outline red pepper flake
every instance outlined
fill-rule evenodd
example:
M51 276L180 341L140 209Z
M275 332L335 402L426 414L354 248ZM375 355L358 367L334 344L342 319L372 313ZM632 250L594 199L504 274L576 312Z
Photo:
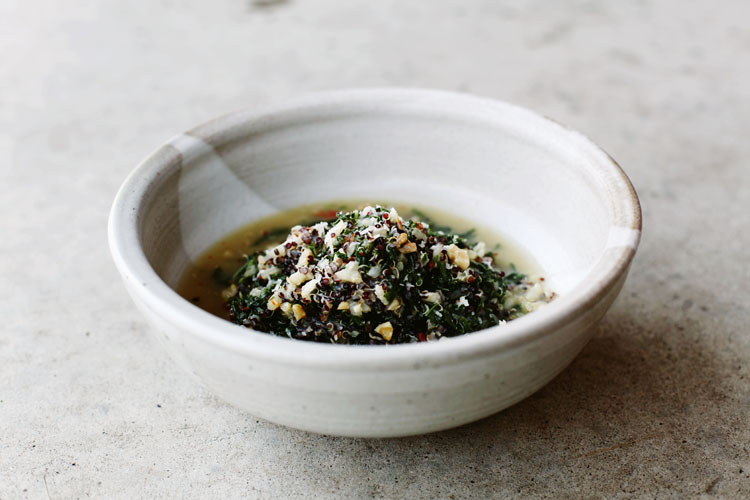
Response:
M419 341L422 342L426 341L426 337L424 333L420 332L419 332L417 336Z
M389 220L389 215L388 213L384 213L383 212L382 217L387 220L388 218Z
M432 269L433 268L435 264L434 261L430 261L428 264L428 269Z
M541 280L539 281L545 281L545 278L543 277L538 278Z

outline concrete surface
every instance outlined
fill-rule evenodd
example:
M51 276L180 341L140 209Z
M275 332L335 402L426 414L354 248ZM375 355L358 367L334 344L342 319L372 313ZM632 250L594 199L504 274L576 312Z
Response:
M750 3L739 1L580 2L412 1L218 1L214 2L2 1L0 10L0 498L545 498L750 498L750 288L750 202ZM106 215L118 185L140 159L174 134L218 114L311 90L368 85L424 86L467 91L523 104L588 133L625 167L641 196L645 216L643 242L626 287L596 336L572 366L539 393L501 414L449 432L398 440L363 440L322 437L277 427L229 407L194 385L165 357L124 292L109 257L105 237Z

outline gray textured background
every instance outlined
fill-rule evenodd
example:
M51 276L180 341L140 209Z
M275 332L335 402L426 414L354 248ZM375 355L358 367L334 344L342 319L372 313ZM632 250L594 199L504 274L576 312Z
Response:
M265 498L748 497L750 493L750 333L750 216L750 4L743 1L565 2L293 0L282 2L227 0L210 2L0 1L0 498ZM107 252L105 230L107 213L118 185L139 160L174 134L221 113L313 90L372 85L424 86L466 91L522 104L583 131L610 152L629 173L641 197L644 213L644 238L625 289L591 343L565 372L533 397L496 416L449 432L398 440L363 440L322 437L277 427L225 405L192 383L166 358L124 292Z

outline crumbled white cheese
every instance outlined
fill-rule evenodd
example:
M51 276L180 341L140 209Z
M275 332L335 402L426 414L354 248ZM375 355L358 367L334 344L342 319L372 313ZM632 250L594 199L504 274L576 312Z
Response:
M363 281L361 275L358 270L359 266L356 261L349 261L345 266L345 267L334 274L334 277L342 281L353 283L360 283Z
M319 282L319 278L311 280L306 283L302 287L300 293L301 297L305 299L309 298L313 291L316 289Z
M328 229L328 223L324 221L316 224L311 227L311 231L316 231L318 235L322 235L325 234L327 227Z
M486 250L486 246L484 242L480 241L472 248L473 252L479 256L482 257L487 253Z
M340 220L337 224L330 229L326 234L324 240L325 245L331 250L333 250L336 242L342 231L346 228L347 224L346 220Z
M377 220L375 217L363 217L365 218L360 218L357 223L359 226L366 227L372 226L376 224Z
M311 255L312 257L312 253L308 248L304 248L304 249L301 253L298 260L297 265L298 268L308 266Z
M462 306L467 307L470 305L468 301L465 296L461 296L457 301L456 304Z
M395 208L391 208L390 212L389 213L389 219L392 223L397 225L400 227L402 223L402 220Z
M266 268L259 271L258 276L259 278L264 279L269 279L270 277L271 276L280 272L279 268L275 266L271 266L271 267Z
M375 294L376 296L384 305L388 305L388 301L385 295L385 292L382 286L383 285L377 284L374 289Z
M263 294L264 288L260 287L255 287L257 288L253 288L249 293L251 296L256 297L260 296Z
M268 258L263 255L258 255L257 260L258 269L261 270L267 267L273 263L273 258Z
M348 257L351 257L355 251L358 245L356 242L348 242L346 248L346 253Z
M296 287L305 282L311 279L313 275L309 272L304 274L298 271L286 278L288 282Z
M367 271L367 275L373 278L376 278L380 276L382 270L381 269L380 265L376 264Z
M267 259L273 259L279 256L285 256L287 250L284 242L274 247L268 249L264 252Z
M423 301L431 303L440 303L441 301L441 297L440 293L436 292L422 292L421 297Z
M471 274L468 270L463 270L465 271L461 271L456 275L456 279L460 280L461 281L467 281L468 277L472 275Z
M362 230L360 233L366 236L370 236L373 240L380 237L384 237L388 235L388 230L386 227L382 226L378 228L374 226L369 226Z
M326 258L321 258L323 259L319 260L316 266L322 273L327 274L331 274L330 261Z

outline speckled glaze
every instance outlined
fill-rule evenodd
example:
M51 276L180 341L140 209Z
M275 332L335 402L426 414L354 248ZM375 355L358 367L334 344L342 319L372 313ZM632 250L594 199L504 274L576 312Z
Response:
M214 393L262 418L288 426L326 434L383 437L425 433L461 425L502 410L538 390L572 361L618 294L640 239L641 220L638 199L625 174L610 157L580 134L526 110L500 102L459 94L428 90L374 89L333 92L308 96L270 110L240 112L222 117L174 138L139 165L119 190L109 219L109 241L114 261L132 298L150 321L172 357ZM213 316L182 299L173 289L190 261L225 234L253 220L296 205L343 198L384 199L445 207L517 241L541 264L558 298L545 308L508 324L439 342L391 346L347 346L315 344L256 333Z

